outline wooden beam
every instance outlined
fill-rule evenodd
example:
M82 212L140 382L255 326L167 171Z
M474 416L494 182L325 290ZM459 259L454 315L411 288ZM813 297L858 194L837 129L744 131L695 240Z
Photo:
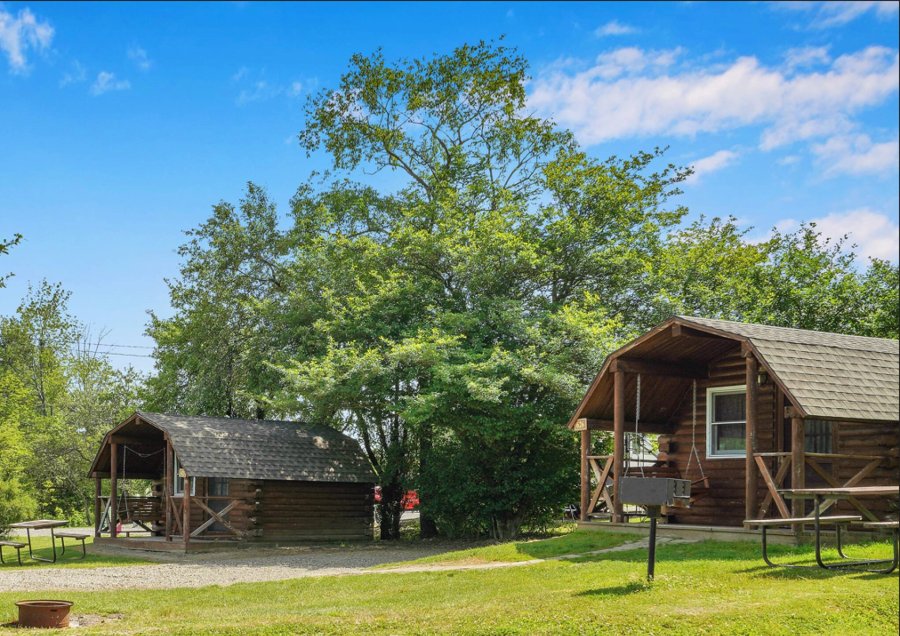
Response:
M758 472L754 460L754 454L756 450L756 432L758 421L758 363L755 357L751 355L745 359L747 392L746 397L745 453L745 519L752 519L756 509L758 485Z
M624 437L625 425L625 373L618 369L613 372L614 382L614 451L613 474L613 501L612 522L621 522L623 517L622 512L623 508L620 496L621 482L624 470L624 449L625 441Z
M678 323L674 323L671 328L671 333L673 337L687 337L722 340L722 337L712 334L684 325Z
M580 418L576 420L573 430L578 431L593 430L614 431L614 420L609 420L589 418ZM674 428L673 424L668 422L654 421L644 421L642 420L639 425L640 431L648 433L672 433Z
M607 508L610 512L613 507L612 503L606 491L606 486L612 467L613 461L613 457L607 457L601 471L596 459L592 458L591 463L592 468L597 478L597 486L591 498L589 509L589 514L595 510L601 497L607 504Z
M159 438L131 436L116 434L110 436L110 443L125 444L151 444L160 442Z
M165 510L166 514L165 519L165 537L166 541L172 541L172 513L169 506L172 493L173 467L172 454L172 449L170 441L166 438L166 447L164 460L165 464L164 481L164 487L163 491L166 503Z
M787 466L790 460L786 460L779 469L775 478L773 479L768 470L764 458L756 456L755 460L761 473L768 490L768 493L763 503L759 518L764 518L766 513L768 512L769 502L774 501L779 512L784 519L790 516L786 505L781 495L778 490L786 472ZM753 518L753 514L745 518Z
M591 434L589 429L586 427L581 432L581 487L580 510L580 517L581 521L588 521L588 509L590 501L590 476L588 455L590 454Z
M765 519L768 512L770 504L776 500L780 500L782 504L776 504L781 515L782 513L782 518L787 518L789 513L783 499L776 489L781 488L785 477L790 467L791 460L789 454L783 457L773 481L776 487L774 493L770 488L765 497L756 516L757 519ZM768 473L762 456L757 453L756 458L757 462L763 462L760 471ZM770 485L767 479L766 484Z
M624 358L617 358L610 363L610 371L614 373L618 371L626 373L672 377L680 377L694 379L708 377L708 368L704 365L700 365L680 363L662 363L643 360Z
M791 418L792 427L791 432L792 471L791 484L791 488L796 489L805 487L805 427L804 420L800 417L795 416ZM794 498L792 502L792 515L794 518L803 516L804 509L803 500L799 498Z
M100 538L100 525L102 512L101 507L102 483L99 475L95 475L94 479L95 481L95 491L93 511L94 513L94 538Z
M118 519L117 513L118 495L118 443L110 443L110 504L109 508L110 512L110 537L116 539Z
M182 532L184 545L187 549L190 539L190 515L191 489L190 478L185 471L183 494L183 511Z

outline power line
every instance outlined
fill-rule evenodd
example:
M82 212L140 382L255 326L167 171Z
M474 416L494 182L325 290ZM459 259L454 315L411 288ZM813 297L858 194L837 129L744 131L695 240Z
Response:
M107 347L120 348L141 349L153 350L155 347L151 346L131 345L116 344L99 342L94 343L92 342L90 343L79 343L85 346L92 346Z
M114 356L133 357L148 358L153 358L154 356L145 354L129 353L116 352L108 351L97 351L95 352L85 351L81 353L94 357L101 356L107 356L111 355Z

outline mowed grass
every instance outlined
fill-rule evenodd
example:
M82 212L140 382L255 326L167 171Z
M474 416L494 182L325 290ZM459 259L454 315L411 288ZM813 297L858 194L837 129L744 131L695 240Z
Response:
M640 539L640 535L593 532L568 532L551 538L509 542L468 549L452 551L405 562L376 566L380 569L401 567L411 565L470 564L479 564L497 562L517 562L558 557L566 555L576 555L617 546Z
M854 572L772 569L762 563L756 543L703 543L659 546L656 581L648 584L645 579L646 550L619 551L580 558L485 570L402 573L378 572L356 576L310 578L281 582L192 589L66 593L61 597L75 601L75 614L122 615L118 620L78 630L84 634L613 634L897 634L898 623L898 577ZM13 600L59 596L51 592L0 595L0 621L14 620ZM810 562L811 547L772 546L777 557ZM885 543L851 547L857 555L887 556L890 547ZM598 534L576 539L592 544ZM503 550L502 546L490 546L484 550Z
M93 536L86 539L87 555L84 559L80 559L81 553L81 542L67 539L65 556L61 554L61 544L60 539L56 539L57 562L52 564L32 560L29 556L28 547L22 548L22 566L17 563L15 549L3 546L3 557L6 563L0 566L0 572L14 569L59 567L72 568L85 568L107 566L132 565L146 564L151 561L131 556L105 555L92 552ZM35 557L52 558L51 540L49 536L32 537L32 546ZM27 543L26 536L11 536L9 540Z

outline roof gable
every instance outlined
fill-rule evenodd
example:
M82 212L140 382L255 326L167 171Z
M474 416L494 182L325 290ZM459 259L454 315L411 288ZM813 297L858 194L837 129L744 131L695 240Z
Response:
M831 419L900 421L900 343L896 340L847 335L710 319L678 316L678 321L691 326L716 330L746 339L758 353L761 360L780 381L806 416Z
M264 420L247 420L213 417L171 415L137 412L141 419L165 432L170 440L181 464L190 476L278 480L372 483L376 481L371 468L356 441L333 428L292 422Z

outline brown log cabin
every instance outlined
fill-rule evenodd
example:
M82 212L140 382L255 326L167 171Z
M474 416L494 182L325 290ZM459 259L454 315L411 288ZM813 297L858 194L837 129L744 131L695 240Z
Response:
M290 422L170 415L136 412L105 435L89 472L95 483L95 543L137 548L184 551L222 546L234 541L276 543L303 541L364 540L373 538L374 473L356 441L332 428ZM150 495L133 496L122 487L125 480L150 480ZM103 479L110 480L109 496L103 496ZM130 530L119 530L119 522L131 523Z
M808 502L785 499L779 491L788 488L899 484L898 451L900 444L900 390L898 341L698 318L677 315L609 355L567 426L581 435L581 520L606 519L615 522L626 521L630 511L619 499L619 476L676 477L692 481L691 506L664 510L668 523L707 526L741 526L745 519L795 517L808 514ZM837 505L839 509L872 519L898 516L895 502L854 501ZM613 433L613 455L593 454L591 437L597 430Z

